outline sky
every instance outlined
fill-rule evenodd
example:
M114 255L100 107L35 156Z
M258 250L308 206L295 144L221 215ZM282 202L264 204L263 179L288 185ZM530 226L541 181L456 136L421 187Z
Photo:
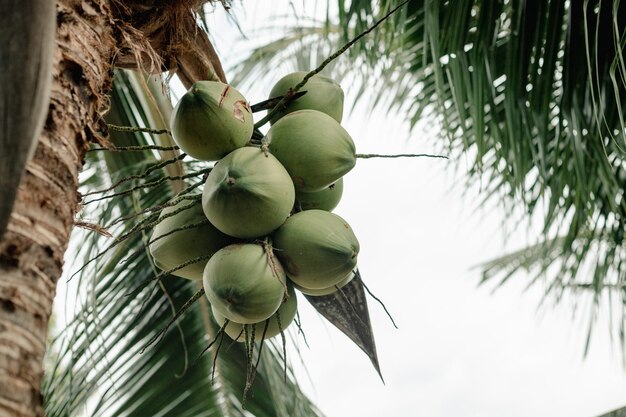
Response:
M335 212L348 221L360 242L359 269L370 290L385 303L399 327L395 329L381 307L371 298L369 308L384 384L363 352L317 313L301 296L299 310L308 346L299 338L300 363L292 346L289 354L302 388L328 417L504 417L593 417L626 404L626 370L621 364L619 347L610 340L606 316L600 315L587 357L584 353L586 314L573 317L571 303L539 306L544 289L541 285L526 289L528 277L520 273L508 284L496 290L493 285L479 286L480 264L533 241L537 234L537 224L524 224L508 237L503 225L511 225L504 211L495 204L479 210L476 203L486 197L480 187L466 187L462 173L470 166L470 160L414 159L362 159L344 179L344 195ZM363 106L352 110L348 103L342 124L353 137L358 153L438 153L441 143L434 128L409 133L408 126L397 119L380 113L366 114ZM301 10L302 2L267 0L234 7L241 29L248 34L268 25L272 11ZM227 68L242 57L238 33L219 6L208 18L218 53ZM241 91L252 103L265 99L273 83L286 73L277 72L252 91ZM351 94L349 78L342 83L349 103ZM323 6L326 2L307 2L309 14L317 3Z
M477 210L477 202L486 196L478 186L466 188L462 174L470 165L469 160L418 159L358 160L356 168L345 177L344 197L334 212L347 219L360 241L359 267L365 283L386 305L400 328L395 329L381 307L370 298L369 308L384 380L383 384L365 354L300 298L299 309L309 347L299 342L303 362L293 361L304 389L328 417L360 416L429 417L531 417L553 416L592 417L626 404L626 372L620 361L619 347L610 340L606 315L599 318L589 352L585 358L586 313L573 317L571 302L540 307L544 287L525 288L529 277L519 273L511 283L494 291L494 285L479 286L479 264L532 242L538 235L536 224L524 224L505 240L506 213L496 205ZM358 153L437 153L440 143L434 130L409 133L407 124L379 113L368 115L360 106L344 116L342 124L354 138ZM302 2L269 1L261 3L248 2L234 9L243 32L249 35L269 24L271 11L302 10ZM238 36L219 8L209 17L216 48L226 67L242 57L233 43ZM268 74L266 84L243 94L252 102L265 99L273 83L285 73ZM306 12L313 16L314 3L324 6L325 2L311 2ZM350 99L350 82L345 79L343 87Z
M473 417L572 416L589 417L626 404L626 377L606 331L606 320L599 320L588 358L582 358L586 329L580 320L573 320L570 303L537 310L544 289L540 286L524 291L527 277L521 274L510 284L494 292L492 286L480 287L477 265L525 243L525 236L513 236L505 247L501 231L504 213L496 209L490 212L472 210L480 196L479 189L450 189L454 187L450 163L431 159L406 159L402 160L359 160L355 169L345 178L345 192L341 203L335 212L348 220L360 241L359 268L368 287L384 301L400 328L394 329L379 305L371 299L369 303L382 371L386 384L382 384L364 354L334 328L326 323L304 302L300 304L309 349L303 348L304 361L312 379L312 396L328 416L392 416ZM370 120L366 123L355 114L344 124L356 139L358 152L431 152L426 140L390 140L383 121Z

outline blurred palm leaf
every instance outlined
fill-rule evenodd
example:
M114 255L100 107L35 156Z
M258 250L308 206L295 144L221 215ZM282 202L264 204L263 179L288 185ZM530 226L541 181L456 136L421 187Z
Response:
M626 407L622 407L624 408L617 409L597 417L626 417Z
M142 348L166 326L177 310L198 291L198 283L168 275L129 298L130 291L158 274L144 245L152 232L147 229L135 234L81 270L72 280L76 288L76 309L68 325L54 341L43 390L47 416L203 416L316 416L321 414L299 389L289 368L284 371L282 346L266 342L252 388L244 405L242 400L247 374L246 350L242 344L224 341L213 365L214 348L199 357L220 329L212 320L204 297L182 316L157 344L150 346L142 354ZM115 79L107 121L111 124L159 129L168 127L163 121L171 109L169 101L159 99L160 86L133 73L117 72ZM174 196L174 190L202 182L202 175L184 181L167 181L93 204L86 204L82 212L84 222L95 222L115 236L122 236L151 214L139 215L127 221L115 223L117 219L166 202ZM127 176L141 172L167 157L150 150L138 152L93 152L88 155L83 182L83 192L101 189ZM77 247L76 257L86 262L112 243L112 239L92 231L78 230L72 238ZM155 170L148 177L127 182L114 189L119 192L178 173L192 173L207 165L196 161L168 165L169 173L162 169ZM166 135L157 142L148 134L137 132L120 132L111 130L111 140L115 146L173 145Z
M616 331L624 342L624 288L626 281L624 230L626 223L626 126L623 112L626 95L626 68L623 51L626 44L626 3L617 1L577 0L566 2L557 0L496 2L472 0L437 1L411 0L406 7L338 60L330 72L338 79L349 77L349 94L370 101L370 108L402 115L415 127L420 123L439 123L449 155L471 161L468 182L480 181L486 201L502 203L510 212L521 203L528 218L537 213L543 220L544 242L485 264L484 280L506 280L522 269L533 272L533 283L545 277L546 293L559 301L565 292L589 294L593 299L592 313L608 292L616 306ZM338 17L301 29L293 28L278 40L255 46L253 52L235 68L242 83L249 77L295 69L312 69L320 62L317 51L333 50L368 27L400 1L337 0Z

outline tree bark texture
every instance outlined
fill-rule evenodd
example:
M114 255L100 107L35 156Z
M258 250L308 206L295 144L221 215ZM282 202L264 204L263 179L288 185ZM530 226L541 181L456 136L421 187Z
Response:
M28 164L20 185L5 235L0 238L0 417L21 417L44 416L43 399L40 392L48 326L57 283L62 271L64 253L67 248L76 212L79 208L78 177L90 142L99 141L96 132L106 131L102 117L111 85L114 66L139 68L157 73L167 68L178 71L186 84L209 78L225 79L220 63L206 34L196 26L193 12L204 0L141 1L137 0L57 0L56 49L48 115L33 158Z
M115 49L115 36L107 0L57 0L56 49L54 59L54 72L48 116L33 158L28 164L19 189L7 231L0 244L0 417L26 417L43 415L43 399L40 392L47 333L57 281L61 273L64 253L67 247L79 201L78 177L88 145L98 128L105 93L109 91L112 75L112 65Z

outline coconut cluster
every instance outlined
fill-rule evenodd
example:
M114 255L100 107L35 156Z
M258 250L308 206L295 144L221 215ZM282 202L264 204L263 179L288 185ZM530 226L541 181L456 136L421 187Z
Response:
M173 138L182 150L196 159L216 162L207 178L201 195L178 196L162 213L148 246L156 266L183 278L202 281L215 320L232 339L241 341L260 340L280 334L294 319L297 309L296 289L310 297L332 294L353 279L359 251L359 243L349 224L341 217L331 212L340 201L343 190L343 178L356 164L355 145L349 134L340 124L343 112L343 92L339 84L327 77L316 75L309 79L302 89L306 94L292 101L275 116L261 146L251 141L254 124L251 107L241 93L228 84L209 81L198 82L182 97L173 112L171 124ZM306 72L295 72L284 77L271 89L270 98L284 96L305 78Z

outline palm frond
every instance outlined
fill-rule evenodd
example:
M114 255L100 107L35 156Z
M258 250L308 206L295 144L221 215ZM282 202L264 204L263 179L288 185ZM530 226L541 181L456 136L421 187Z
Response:
M76 284L76 309L67 326L55 339L43 389L47 416L227 416L315 416L321 414L299 388L290 369L283 371L282 351L266 343L261 363L246 402L242 401L247 372L247 352L242 344L224 341L215 360L216 345L205 354L201 355L220 330L212 320L204 297L182 316L157 344L146 346L167 325L174 315L198 290L198 283L168 275L129 297L133 290L158 275L145 246L151 232L147 227L117 245L112 239L89 231L77 230L72 241L79 242L76 256L86 262L109 246L113 248L94 262L89 263L69 281ZM108 121L115 125L162 128L170 102L156 98L160 87L150 89L143 77L120 71L115 78ZM96 222L115 236L122 236L151 214L145 212L126 222L115 222L120 218L166 202L174 196L175 182L167 181L106 200L98 204L87 204L81 215ZM106 187L124 177L141 171L166 157L152 150L138 152L90 152L85 173L84 190ZM118 146L162 145L147 133L111 131L111 141ZM124 183L116 191L132 188L166 176L165 170L155 170L146 178ZM205 164L185 161L179 169L192 174ZM203 181L201 177L189 179L177 186L184 187Z
M597 301L599 292L623 293L625 256L624 229L626 222L626 127L622 104L626 99L626 68L623 51L626 44L626 5L622 2L583 0L564 2L555 0L498 2L467 0L445 2L413 0L402 11L352 49L348 58L335 64L333 76L350 80L350 96L370 101L370 108L404 115L415 128L423 122L440 125L449 155L472 159L468 182L482 181L486 201L501 201L510 212L521 203L528 217L539 213L544 221L544 238L552 248L546 251L533 248L503 257L486 265L485 279L497 277L505 281L522 267L531 267L546 278L546 288L560 298L558 290L588 293ZM337 19L307 29L307 37L286 36L278 49L273 42L258 46L240 66L242 75L290 66L307 70L311 65L302 66L301 57L307 57L317 50L344 43L391 9L399 1L339 0Z
M617 409L607 413L603 414L597 417L625 417L626 415L626 407L622 407L624 408Z

